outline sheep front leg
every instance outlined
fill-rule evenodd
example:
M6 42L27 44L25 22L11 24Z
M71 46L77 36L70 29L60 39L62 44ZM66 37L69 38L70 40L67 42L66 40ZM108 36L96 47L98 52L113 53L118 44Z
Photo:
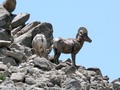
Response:
M60 56L61 53L56 50L58 49L54 49L54 58L55 64L59 64L59 60L58 60Z
M73 53L71 55L72 59L72 63L75 67L76 65L76 61L75 63L76 55L77 54Z

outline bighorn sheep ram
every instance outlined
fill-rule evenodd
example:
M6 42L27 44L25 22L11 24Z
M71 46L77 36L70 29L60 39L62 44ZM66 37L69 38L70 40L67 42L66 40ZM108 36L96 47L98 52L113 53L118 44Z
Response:
M42 34L37 34L33 39L32 43L32 47L35 51L37 56L44 57L46 58L46 53L47 45L47 41L44 35Z
M53 46L54 52L54 59L56 64L60 63L59 62L58 60L59 58L61 53L63 53L67 54L71 53L72 60L72 64L75 66L76 66L75 59L76 55L82 47L84 43L84 41L91 42L93 41L88 37L88 32L86 28L84 27L80 27L76 36L76 38L69 38L65 39L59 38L54 40Z

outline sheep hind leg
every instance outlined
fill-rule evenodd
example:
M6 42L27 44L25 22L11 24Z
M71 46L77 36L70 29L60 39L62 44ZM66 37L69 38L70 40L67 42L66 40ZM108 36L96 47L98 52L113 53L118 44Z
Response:
M75 67L76 65L76 61L75 63L76 55L77 54L73 53L71 55L72 59L72 63Z
M58 60L60 56L61 53L56 50L58 49L54 49L54 60L56 64L59 64L59 60Z

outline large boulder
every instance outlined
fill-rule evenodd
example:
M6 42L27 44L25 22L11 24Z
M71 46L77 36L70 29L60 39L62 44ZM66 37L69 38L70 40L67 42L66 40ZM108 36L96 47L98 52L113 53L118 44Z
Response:
M5 28L5 27L9 27L10 23L11 23L11 19L10 14L1 4L0 6L0 27Z
M115 80L111 82L113 86L114 90L120 90L120 78L116 79Z
M20 25L24 25L27 20L29 19L30 15L31 14L25 13L21 13L19 14L12 20L11 25L13 28L20 26Z
M44 58L37 57L36 59L35 57L33 64L34 62L34 66L39 68L40 69L47 71L51 70L52 69L54 65L48 60Z
M18 64L27 60L27 58L24 53L18 50L14 49L13 51L5 50L3 50L3 54L8 57L11 57L15 59L16 63L18 63Z
M47 40L47 48L50 48L52 44L53 36L53 29L52 24L48 23L45 22L45 23L38 24L38 25L34 27L24 34L16 38L15 38L14 42L17 43L21 43L19 44L24 45L28 47L31 47L32 40L36 34L40 33L44 34Z
M0 40L12 41L13 39L10 34L6 29L0 28Z
M14 61L16 60L11 57L4 57L2 60L3 64L6 64L6 66L9 62L11 66L12 64L13 66L17 65L16 61Z
M36 26L42 22L36 21L34 22L33 22L29 24L28 24L24 27L18 32L17 31L16 35L19 36L27 32L31 29L35 27Z
M17 73L12 73L11 77L10 78L12 81L17 82L22 82L24 80L25 76L25 74L19 72Z

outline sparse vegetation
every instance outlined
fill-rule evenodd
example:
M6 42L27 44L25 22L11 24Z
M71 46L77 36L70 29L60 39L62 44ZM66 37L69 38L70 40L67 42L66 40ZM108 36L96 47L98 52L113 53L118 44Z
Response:
M2 73L0 73L0 80L5 80L6 79L6 75Z

